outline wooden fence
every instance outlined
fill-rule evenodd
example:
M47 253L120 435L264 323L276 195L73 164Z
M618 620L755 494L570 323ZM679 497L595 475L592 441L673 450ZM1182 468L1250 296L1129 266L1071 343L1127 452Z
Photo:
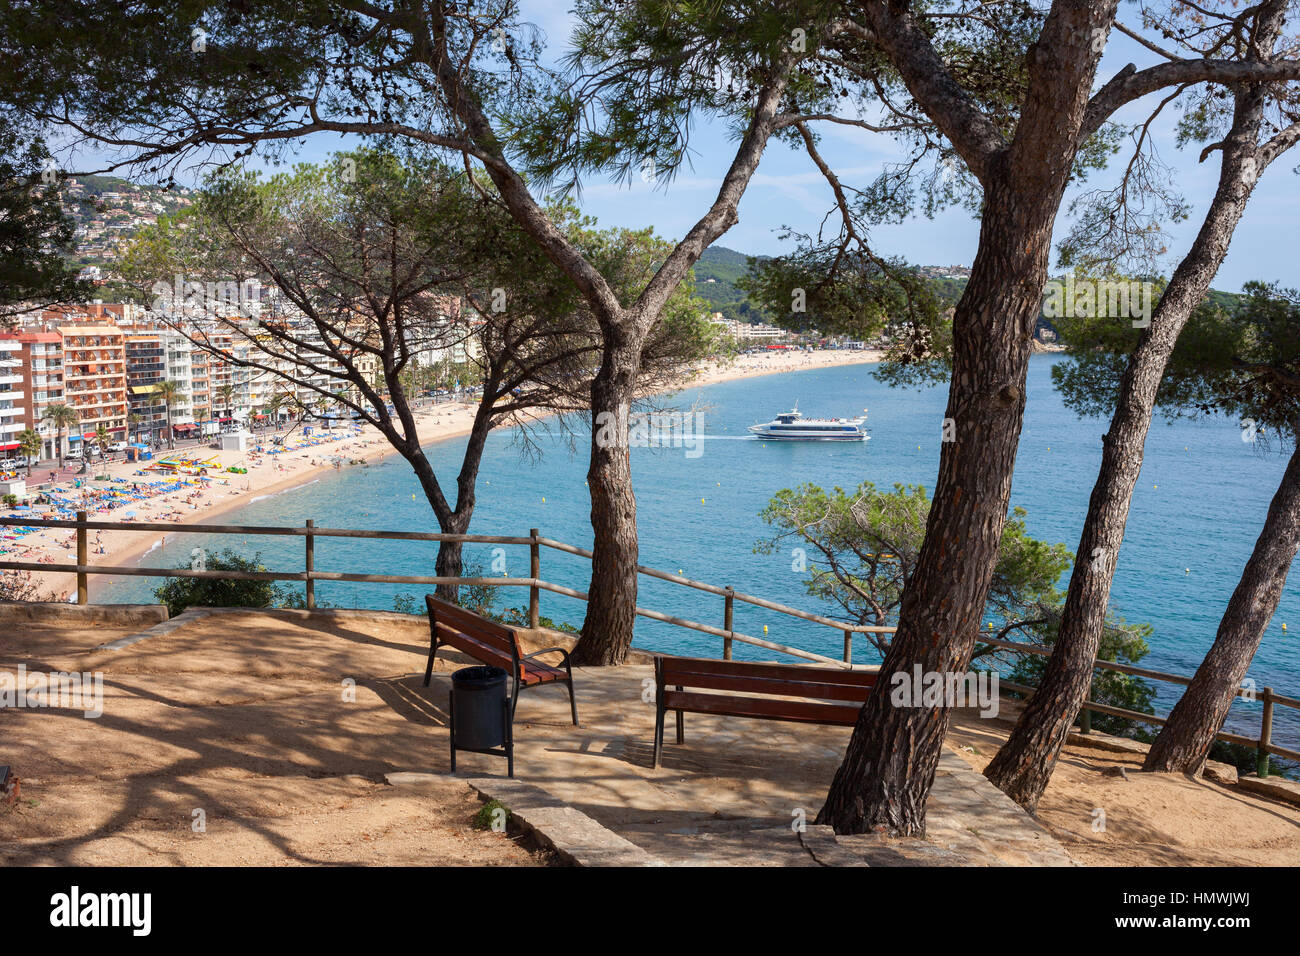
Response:
M540 616L540 595L543 590L586 602L588 593L544 580L541 576L541 548L546 548L590 560L592 551L541 536L538 529L531 529L528 537L324 528L309 520L302 526L260 526L93 521L80 511L75 519L0 518L0 526L62 528L76 531L76 564L0 561L0 570L76 573L78 604L89 602L88 579L92 575L304 582L306 606L314 609L316 581L426 585L454 584L499 587L525 587L529 588L528 626L538 627ZM635 614L721 639L724 659L731 659L735 641L822 664L851 668L854 634L893 634L895 627L846 623L735 590L643 566L637 568L642 575L719 596L724 600L721 628L638 606ZM95 565L90 562L87 532L123 530L169 534L229 534L245 536L300 537L304 539L304 570L300 572L250 572L183 568ZM315 541L321 537L432 542L453 541L529 547L529 577L476 578L321 571L315 567ZM839 659L734 630L734 604L738 601L839 631L844 641ZM1271 739L1275 706L1300 709L1300 700L1276 693L1268 686L1257 695L1244 688L1238 691L1239 699L1260 701L1263 706L1258 739L1222 731L1215 736L1220 740L1255 748L1259 775L1267 776L1269 754L1300 761L1300 752L1274 744ZM1167 723L1164 718L1088 700L1080 714L1081 731L1088 734L1093 711L1159 726ZM1186 686L1192 681L1187 677L1096 659L1095 668ZM1051 647L978 636L978 642L1015 654L1051 655ZM1000 680L1000 688L1031 695L1033 688Z

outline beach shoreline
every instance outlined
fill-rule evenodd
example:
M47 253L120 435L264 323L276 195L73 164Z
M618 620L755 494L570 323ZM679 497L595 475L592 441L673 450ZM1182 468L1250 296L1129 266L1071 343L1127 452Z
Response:
M172 522L179 526L207 523L248 503L311 483L328 472L362 462L375 463L397 453L373 426L365 425L358 431L306 449L294 448L274 456L214 450L202 445L184 453L218 460L220 471L200 490L196 485L132 505L139 522ZM671 393L739 379L849 365L878 363L883 356L876 350L823 350L811 352L788 350L737 356L731 361L702 364L689 380L667 391ZM90 563L121 567L134 565L166 539L165 533L123 530L89 533ZM6 560L40 561L46 556L51 563L75 563L75 533L66 529L39 529L16 541L6 541ZM469 434L477 404L449 403L418 410L415 419L421 446ZM42 593L63 601L75 599L76 577L70 572L30 572L29 581ZM131 482L141 463L114 462L96 467L96 471ZM92 604L108 579L90 575L90 597ZM92 520L115 520L115 509L101 515L91 514ZM247 474L225 473L229 466L247 467Z

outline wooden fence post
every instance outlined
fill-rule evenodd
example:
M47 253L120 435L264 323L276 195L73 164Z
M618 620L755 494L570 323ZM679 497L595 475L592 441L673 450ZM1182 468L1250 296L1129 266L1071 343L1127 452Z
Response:
M844 639L844 650L843 659L846 664L852 664L852 642L853 632L849 630L843 631Z
M724 602L724 629L727 633L724 642L723 656L724 660L731 660L733 640L731 635L734 630L733 622L734 610L734 589L730 586L726 586Z
M314 526L314 519L306 519L307 532L305 536L305 569L308 575L305 586L307 610L315 609L316 605L314 582L310 574L314 571L314 534L310 531Z
M540 576L540 556L539 529L533 528L530 532L530 576L535 583ZM538 628L540 619L540 590L536 583L530 586L529 607L529 628Z
M1257 753L1257 775L1262 778L1266 778L1269 774L1269 754L1267 748L1270 744L1273 719L1273 691L1271 687L1265 687L1262 692L1261 697L1264 707L1262 716L1260 737Z
M88 564L88 553L87 530L85 526L87 519L87 511L77 511L77 526L76 537L77 564L83 567ZM88 574L80 569L77 573L77 604L82 605L88 604Z
M1090 733L1091 729L1091 718L1092 710L1086 705L1091 699L1093 691L1093 686L1091 678L1086 694L1085 701L1080 716L1081 734L1086 735Z

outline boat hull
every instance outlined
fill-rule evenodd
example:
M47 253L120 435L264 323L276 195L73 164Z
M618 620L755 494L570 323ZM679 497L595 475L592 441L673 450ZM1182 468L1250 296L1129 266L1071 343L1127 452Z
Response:
M868 440L870 436L862 433L850 433L838 434L783 432L779 433L764 432L760 430L750 429L756 437L764 440L785 441L815 441L860 442Z

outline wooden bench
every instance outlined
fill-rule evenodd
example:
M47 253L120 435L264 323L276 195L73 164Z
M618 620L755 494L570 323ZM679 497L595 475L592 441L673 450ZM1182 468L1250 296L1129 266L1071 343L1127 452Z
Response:
M426 595L431 637L431 643L424 683L426 687L430 685L435 657L440 646L451 646L484 663L499 667L512 676L511 711L512 719L520 690L556 683L565 684L569 691L573 724L579 726L569 653L562 647L550 647L526 655L521 653L516 633L512 628L484 618L456 605L441 600L432 595ZM560 666L548 664L537 659L545 654L560 654Z
M662 656L655 657L657 711L654 742L654 768L659 768L667 711L676 711L677 744L684 743L683 712L845 726L853 726L877 677L876 671L798 666ZM730 693L703 693L699 691L722 691Z

